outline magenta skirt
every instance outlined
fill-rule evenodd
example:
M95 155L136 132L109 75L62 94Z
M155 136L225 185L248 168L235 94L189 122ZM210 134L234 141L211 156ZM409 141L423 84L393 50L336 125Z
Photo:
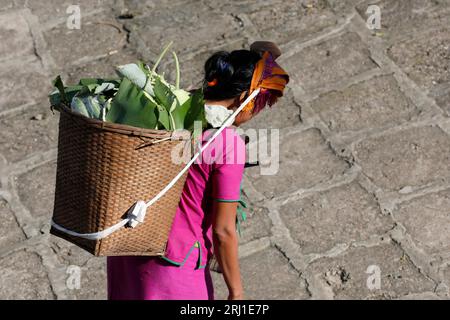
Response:
M108 299L113 300L214 300L214 293L211 275L208 268L196 269L197 259L196 254L192 253L183 266L177 266L158 257L142 257L138 256L122 257L107 257L107 275Z

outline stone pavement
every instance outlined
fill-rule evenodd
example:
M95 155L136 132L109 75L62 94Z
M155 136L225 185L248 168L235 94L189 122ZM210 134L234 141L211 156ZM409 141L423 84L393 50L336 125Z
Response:
M280 60L293 79L285 97L272 111L266 111L246 127L279 128L281 140L279 173L274 176L261 176L257 168L248 169L243 186L250 203L248 223L244 223L240 249L243 276L247 297L254 299L449 299L450 278L450 0L354 0L186 1L0 0L0 227L0 299L101 299L106 297L105 258L95 258L62 240L48 235L54 192L58 115L50 112L46 96L51 89L50 80L60 73L66 81L74 82L83 76L112 76L115 65L142 59L151 63L165 43L173 39L181 61L183 86L198 84L206 57L218 49L247 48L253 40L268 39L278 42L284 53ZM376 3L381 9L381 30L370 31L366 25L368 5ZM81 30L68 30L66 8L79 3L82 15ZM81 288L72 290L68 284L68 266L81 267ZM220 275L214 274L217 298L226 298L226 290ZM368 286L369 272L382 277L379 289Z

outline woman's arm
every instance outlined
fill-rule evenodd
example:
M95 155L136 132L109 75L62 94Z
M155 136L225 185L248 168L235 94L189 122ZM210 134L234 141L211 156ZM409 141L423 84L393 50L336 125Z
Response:
M238 258L238 239L236 231L236 214L238 202L223 202L213 201L213 211L214 215L213 222L213 235L214 249L216 257L222 272L229 291L229 300L238 300L243 299L243 289L241 280L239 263Z

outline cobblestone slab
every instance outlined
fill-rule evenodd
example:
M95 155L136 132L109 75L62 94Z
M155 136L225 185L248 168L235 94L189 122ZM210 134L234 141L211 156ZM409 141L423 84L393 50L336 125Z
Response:
M367 19L366 11L369 5L375 4L380 8L382 29L381 30L383 39L392 44L397 43L404 39L416 38L418 34L426 30L443 27L448 19L448 11L450 3L448 0L438 1L408 0L387 0L377 1L363 0L356 6L357 10L363 19Z
M5 116L0 118L0 126L2 129L2 134L0 137L0 153L4 154L8 161L12 163L19 161L29 156L57 147L58 133L59 113L55 111L54 115L50 109L49 103L45 100L44 102L31 105L23 111Z
M76 2L69 0L56 0L40 1L18 0L14 0L15 3L14 7L22 8L24 7L29 9L33 15L37 16L40 22L44 27L46 29L59 24L65 25L69 16L75 11L68 10L70 6L77 5L79 6L82 18L99 12L103 10L108 10L112 4L113 5L118 2L114 0L81 0Z
M137 52L147 60L155 59L165 45L171 41L174 41L173 49L181 56L188 51L205 49L214 47L217 41L239 34L241 30L239 24L232 16L222 15L211 11L200 2L190 2L190 5L180 4L174 4L170 9L155 7L155 10L141 11L141 16L137 17L130 22L125 23L126 28L131 31L130 38L130 44L137 48ZM152 21L151 25L147 21Z
M348 0L344 1L340 0L327 0L327 1L334 12L338 15L345 16L350 15L358 4L362 2L362 0ZM364 9L363 14L365 11L366 8L367 10L367 5L360 5L359 7L360 9ZM373 1L371 2L375 2L377 1Z
M82 267L88 262L88 260L93 258L93 255L61 238L54 236L49 236L49 245L51 249L55 252L59 264L64 266L71 265ZM46 227L50 230L50 225Z
M53 56L56 63L59 69L65 69L74 65L94 60L107 55L121 49L125 45L127 35L120 24L118 24L112 15L101 15L87 18L82 20L82 24L81 29L68 29L66 25L58 25L44 32L45 38L48 44L49 53Z
M26 57L19 60L11 60L0 62L0 68L4 71L0 76L0 114L13 108L35 103L36 99L41 99L47 95L51 89L51 83L41 65L40 61L33 57Z
M300 39L304 41L311 39L314 35L326 29L336 25L338 23L337 19L324 0L315 0L313 1L298 1L292 2L286 1L282 1L276 5L270 5L265 8L259 8L253 12L247 14L253 25L264 38L275 40L280 44Z
M6 201L0 198L0 218L2 222L0 225L0 248L4 248L19 242L24 241L25 237L22 231L19 227L16 220L13 212Z
M448 59L449 55L448 44L449 40L450 8L450 2L446 1L395 0L393 1L381 1L377 2L382 14L382 38L388 45L387 53L420 87L428 91L441 107L449 113L450 105L448 101L450 82L450 75ZM369 1L365 2L357 7L360 14L365 17L365 10Z
M26 18L21 13L21 11L14 11L12 12L0 14L0 42L3 44L0 48L0 61L20 56L32 55L34 50L32 36Z
M436 126L427 126L425 127L416 127L372 138L359 142L355 147L355 156L362 167L365 174L378 186L387 190L394 190L398 191L405 187L426 185L439 180L447 180L450 176L450 140L448 135Z
M245 129L247 128L258 129L277 129L284 128L297 125L301 123L300 106L296 101L290 88L285 91L284 97L275 105L271 108L267 108L261 111L259 115L241 127Z
M59 238L51 236L49 244L57 259L48 268L50 273L54 273L60 276L60 280L57 284L66 299L76 299L88 300L107 299L106 266L106 259L101 257L95 257L83 250Z
M270 220L268 216L268 210L265 208L260 208L255 204L249 203L248 208L243 210L246 212L246 221L241 222L240 229L241 229L239 242L242 244L265 237L269 237L271 234L270 229L272 225Z
M295 192L302 188L309 188L319 183L332 179L334 176L343 174L348 169L348 165L337 157L328 146L317 129L311 129L303 132L290 134L282 137L280 145L280 161L279 170L276 175L261 176L259 168L250 168L247 173L253 180L255 188L269 198Z
M319 90L325 85L339 83L345 78L352 77L364 72L377 68L376 64L371 60L369 52L365 47L358 35L354 33L345 33L345 34L306 48L297 54L293 55L285 62L287 70L293 75L293 79L298 79L300 86L305 90L314 92Z
M48 278L45 269L42 264L40 257L35 253L22 250L9 255L0 259L0 268L2 271L0 274L0 299L50 299L54 298Z
M309 294L306 287L306 283L292 267L287 264L283 255L274 248L271 248L242 259L241 264L243 282L245 287L245 295L247 299L257 300L260 299L283 299L296 300L309 298ZM220 274L212 273L215 285L215 295L217 299L227 299L227 292L226 287Z
M403 93L392 75L386 75L377 77L351 86L341 91L334 91L323 95L311 102L311 108L318 113L321 118L333 133L340 133L348 131L360 131L373 129L377 129L398 124L404 122L409 121L421 112Z
M435 286L433 282L422 275L403 252L397 247L390 244L386 244L381 246L365 248L366 247L355 248L350 250L344 254L334 258L322 258L312 263L309 267L310 270L324 285L329 287L335 299L390 299L400 297L412 293L420 293L426 291L433 291ZM381 280L379 289L373 286L367 286L368 279L370 284L375 284L368 278L375 274L374 269L367 269L371 266L376 266L380 272L380 278Z
M54 191L54 186L56 179L56 160L33 169L17 177L17 186L20 197L23 203L30 212L33 217L37 218L50 219L53 211Z
M105 57L98 60L91 61L81 65L77 65L67 70L62 68L61 73L66 73L64 79L64 83L71 84L76 84L81 78L98 77L102 77L106 78L111 77L117 77L116 70L116 66L125 64L130 63L134 63L140 60L142 60L140 56L131 50L130 49L126 49L110 55L105 56Z
M450 48L449 44L450 38L450 28L423 32L419 34L411 40L395 44L389 49L389 53L392 58L405 72L412 79L422 88L429 91L431 96L437 98L437 102L445 111L450 112L450 104L446 97L448 97L450 84Z
M372 236L384 234L393 228L394 223L389 217L383 216L375 198L365 191L357 182L353 182L348 185L337 187L319 194L315 194L300 200L289 202L281 207L280 214L292 237L299 245L303 254L322 253L331 250L334 246L367 240Z
M450 279L450 262L449 265L443 273L444 273L444 277L442 278L446 279L447 284L446 288L447 286L447 296L448 294L448 290L449 292L448 288L450 285L450 281L447 279Z
M439 192L426 195L400 204L398 209L394 213L396 220L402 224L407 230L407 231L428 254L442 254L450 257L450 218L449 214L450 202L450 190L446 190Z
M222 11L228 14L235 14L239 13L246 14L253 13L259 10L268 10L272 7L280 5L284 5L282 0L277 0L268 2L268 1L264 2L246 1L233 0L226 2L228 3L223 2L219 4L217 1L211 0L204 0L205 5L212 10ZM297 2L302 2L301 0Z
M68 294L69 298L72 297L77 299L86 300L103 300L107 298L107 292L106 288L107 286L105 269L106 271L106 262L105 258L91 258L81 269L81 282L79 290L70 290Z
M411 294L407 295L400 298L397 300L441 300L441 297L431 292L423 292L425 293Z

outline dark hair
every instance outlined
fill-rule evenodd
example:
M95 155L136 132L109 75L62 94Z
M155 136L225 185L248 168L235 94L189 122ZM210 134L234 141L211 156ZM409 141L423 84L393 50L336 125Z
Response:
M204 95L205 99L216 101L233 98L238 96L243 92L249 90L256 63L262 58L257 52L246 50L236 50L231 52L222 51L214 53L205 63L205 76L203 86ZM207 85L212 81L216 82L215 85Z

